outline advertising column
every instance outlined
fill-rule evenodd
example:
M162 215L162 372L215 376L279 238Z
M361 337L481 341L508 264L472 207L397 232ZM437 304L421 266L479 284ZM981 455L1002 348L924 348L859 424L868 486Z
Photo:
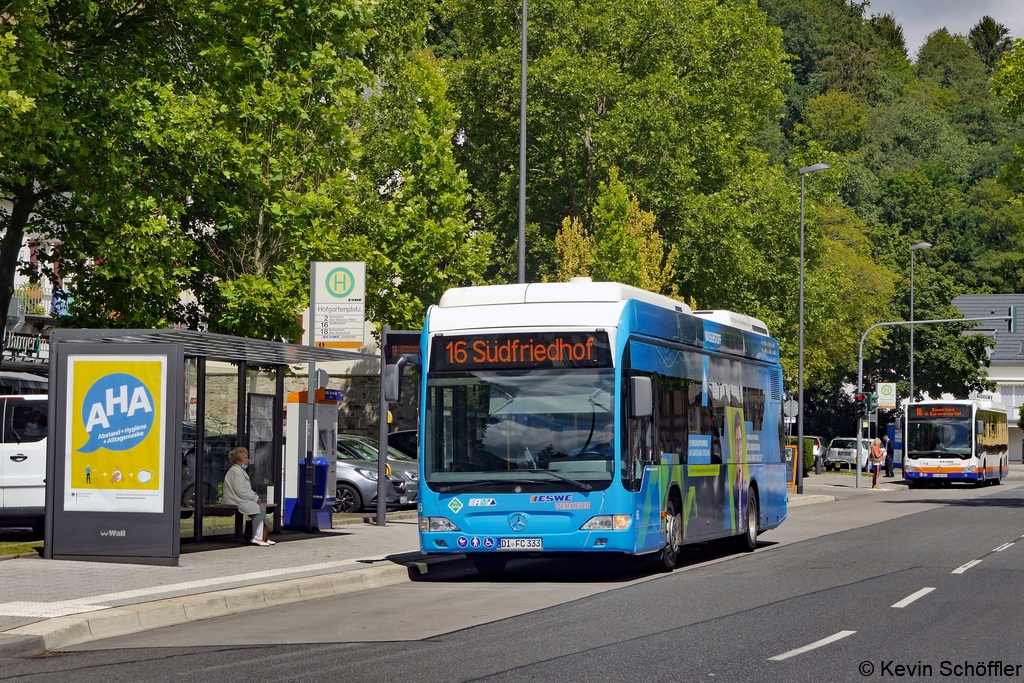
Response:
M178 346L153 344L114 347L108 344L57 343L57 384L50 389L56 415L51 428L51 461L48 465L48 492L49 526L47 556L69 559L105 559L167 564L177 564L179 529L180 428L184 406L181 351Z

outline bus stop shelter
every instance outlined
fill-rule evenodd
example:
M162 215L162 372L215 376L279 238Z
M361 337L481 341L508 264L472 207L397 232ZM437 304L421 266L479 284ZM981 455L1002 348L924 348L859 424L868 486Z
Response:
M177 565L181 542L200 542L209 531L206 520L225 515L219 489L228 465L227 452L238 445L250 450L250 478L255 490L274 510L273 531L281 531L285 382L286 366L336 361L380 359L376 355L187 330L55 330L51 337L46 516L44 558ZM218 385L211 393L211 376ZM211 375L211 363L220 369Z

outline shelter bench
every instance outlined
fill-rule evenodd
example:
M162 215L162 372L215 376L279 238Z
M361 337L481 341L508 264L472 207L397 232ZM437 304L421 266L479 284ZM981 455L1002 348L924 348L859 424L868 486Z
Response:
M203 516L216 517L229 517L234 516L235 527L234 534L235 538L245 538L251 535L251 520L245 520L245 514L238 511L236 506L221 504L207 504L203 505ZM190 507L182 507L181 512L182 518L189 518L194 512L194 508ZM278 506L274 503L266 503L265 506L268 516L276 510Z

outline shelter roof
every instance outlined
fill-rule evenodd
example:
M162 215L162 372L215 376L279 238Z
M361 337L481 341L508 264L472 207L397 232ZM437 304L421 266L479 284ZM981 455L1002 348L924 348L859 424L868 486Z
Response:
M232 362L244 362L250 365L284 365L358 360L379 359L379 355L329 348L324 348L183 329L157 330L134 330L120 329L94 330L59 329L52 332L50 342L73 343L104 343L119 344L164 343L182 345L185 356Z

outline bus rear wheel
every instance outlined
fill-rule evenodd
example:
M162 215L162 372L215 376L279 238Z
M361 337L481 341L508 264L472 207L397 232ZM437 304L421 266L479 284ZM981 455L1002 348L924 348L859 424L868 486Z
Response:
M756 549L759 529L759 507L757 495L753 488L749 488L747 495L747 504L746 517L747 527L746 531L739 540L740 549L749 552Z

